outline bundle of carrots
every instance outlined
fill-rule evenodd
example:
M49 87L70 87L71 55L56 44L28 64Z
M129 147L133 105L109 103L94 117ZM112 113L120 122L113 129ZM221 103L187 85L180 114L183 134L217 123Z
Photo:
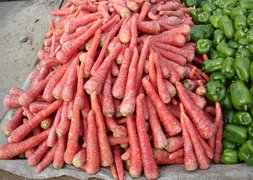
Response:
M65 164L72 164L89 174L96 174L101 167L110 167L114 179L124 179L124 164L130 175L135 178L140 177L143 171L147 179L156 179L159 175L158 164L184 164L187 171L193 171L198 168L207 169L212 162L219 163L222 150L222 115L219 103L207 102L204 96L205 90L204 84L208 81L208 76L198 68L198 64L205 60L195 55L195 45L190 42L190 28L193 23L189 14L191 9L186 7L177 0L153 0L149 1L139 0L116 0L102 1L70 0L61 9L52 11L52 15L57 17L51 21L45 40L45 47L39 53L40 62L29 76L31 85L25 90L13 88L3 101L8 108L17 108L16 112L3 129L4 134L8 136L9 144L0 145L0 159L11 159L17 156L25 155L30 165L36 167L35 172L40 172L50 164L57 169L62 168Z

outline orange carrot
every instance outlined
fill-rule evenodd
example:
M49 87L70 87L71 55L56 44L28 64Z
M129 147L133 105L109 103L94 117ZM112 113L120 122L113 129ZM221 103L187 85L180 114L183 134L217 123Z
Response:
M47 152L49 148L49 146L47 146L47 141L45 141L41 144L40 144L33 154L28 158L28 164L31 166L36 166L41 160L45 155Z
M172 161L173 160L184 156L184 149L182 149L184 148L180 149L170 154L169 157Z
M118 14L121 14L119 15L123 18L126 18L130 16L131 15L131 11L125 6L124 6L121 4L117 2L114 2L113 5L114 8Z
M53 123L52 121L54 121L52 119L48 118L44 120L40 123L40 127L43 129L47 129L50 128Z
M125 152L121 155L121 159L124 161L131 159L130 158L130 148L127 148Z
M127 77L128 71L130 64L131 56L131 52L129 48L128 47L125 51L124 55L123 64L121 66L119 74L113 86L112 91L113 96L118 99L122 99L124 95L125 91L125 86L127 82Z
M78 168L85 164L86 162L86 152L87 154L86 149L82 148L81 148L78 153L74 156L72 164L76 167Z
M64 153L66 149L66 137L65 135L60 137L59 136L58 141L57 148L54 155L53 166L55 169L59 169L62 168L65 162L64 161Z
M33 102L29 105L30 112L31 111L33 113L37 113L42 110L46 108L50 103L47 102L35 101Z
M115 61L112 63L111 72L111 73L114 77L118 77L119 73L120 69L119 71L119 66L117 65Z
M109 117L113 117L115 113L115 109L113 100L111 86L112 86L111 73L109 72L105 81L105 83L103 89L103 90L102 107L104 116Z
M118 175L115 163L113 162L111 166L110 164L110 169L112 176L114 180L118 180L118 178L119 180Z
M109 11L109 7L108 6L104 4L100 4L97 8L99 10L97 11L101 13L103 17L105 22L109 20L110 18Z
M87 118L88 124L87 143L87 160L86 164L80 167L81 169L86 171L89 174L94 174L98 172L100 168L100 161L99 146L97 136L98 138L98 132L97 127L95 121L95 115L93 110L91 110L88 115L88 120Z
M118 34L119 38L119 39L122 43L126 43L130 42L131 36L131 23L132 19L128 18L127 17L124 21Z
M222 146L223 129L222 113L221 108L219 102L216 102L215 105L216 112L215 123L218 129L217 132L215 140L215 144L214 157L214 162L216 163L220 163L222 152Z
M73 13L73 10L71 9L61 9L57 10L53 10L51 11L51 15L56 16L64 16L69 15Z
M155 148L161 149L165 148L168 144L168 142L162 129L158 119L157 114L154 107L150 101L151 100L147 99L148 109L149 117L149 121L150 125L154 140L154 144Z
M153 35L151 39L156 42L167 44L169 44L175 46L180 47L184 46L186 41L184 36L179 34L171 34L163 35L165 34L160 34L155 36L154 37Z
M130 29L131 34L131 38L129 48L130 46L131 51L133 51L134 47L137 47L137 40L138 36L137 27L137 22L138 14L136 14L132 16L132 21Z
M121 150L119 146L115 146L114 148L113 146L114 160L118 174L118 176L119 180L123 180L124 178L124 172L123 161L121 159Z
M138 21L143 21L146 17L151 7L151 4L148 2L144 2L142 5L140 12L140 14L138 18Z
M20 125L22 124L23 118L23 109L21 108L19 108L8 122L3 128L3 132L6 136L10 136L10 135L13 131L14 130Z
M150 82L145 78L143 78L142 81L143 86L150 100L155 107L159 117L167 133L171 136L178 134L181 130L180 124L178 121L167 108L165 104L161 101L158 95L155 91Z
M49 129L48 129L37 135L35 135L25 140L18 143L14 143L2 145L0 147L0 159L10 159L22 153L23 153L28 150L42 143L47 137L49 133Z
M115 14L111 19L104 24L102 26L102 31L104 32L108 30L110 28L114 26L112 25L114 25L120 21L120 16L117 14ZM100 5L99 7L101 7Z
M138 31L139 31L146 34L159 34L161 30L161 28L159 22L155 21L139 21L137 25L138 27Z
M19 96L25 91L19 88L11 88L9 91L9 95L17 95Z
M110 146L108 140L106 132L106 128L103 116L101 109L101 107L99 103L98 98L95 92L94 92L92 93L91 94L91 102L92 110L94 111L95 115L96 122L98 131L98 135L99 147L101 159L101 165L105 167L108 166L110 166L113 162L113 157Z
M111 147L112 146L124 144L128 144L129 142L129 141L128 137L120 138L119 138L112 136L108 136L108 140Z
M118 125L115 120L114 118L106 118L106 124L109 130L111 130L113 132L113 136L118 138L122 138L127 136L127 131L125 127L121 125Z
M19 97L21 96L17 95L6 95L3 101L3 102L6 107L11 109L12 108L16 108L21 106L20 102L19 101Z
M166 149L166 151L170 152L174 152L178 150L184 146L184 145L183 137L181 136L172 136L174 137L170 137L166 140L168 141L168 146L164 149Z
M170 155L167 151L158 149L154 149L153 151L156 163L159 164L183 164L184 162L184 158L182 157L174 159L171 159L169 155Z
M142 170L142 165L141 152L140 145L138 137L137 132L135 121L135 118L132 116L128 116L127 119L127 130L129 135L130 153L130 159L131 163L129 169L129 173L133 178L137 178L140 177Z
M132 0L128 0L130 1L126 1L127 5L127 6L131 11L135 11L138 10L139 7L137 3Z
M68 111L68 105L71 103L65 102L64 101L62 108L62 112L61 112L59 124L57 125L56 132L58 137L60 137L66 134L67 134L67 133L69 129L70 124L70 120L69 120L67 115Z
M153 53L150 53L149 58L148 68L149 72L148 72L150 80L154 88L155 86L156 90L158 86L157 85L157 75L155 66L155 62L157 62L158 57L156 53L155 52L151 52Z
M172 2L165 2L167 3L163 5L159 5L157 8L158 11L167 10L176 10L180 8L181 8L181 4L180 3Z
M59 108L62 104L62 102L58 100L49 105L49 106L38 113L34 115L34 117L26 123L20 126L13 131L11 135L8 139L8 141L12 143L15 142L19 142L25 138L29 133L39 125L41 121L42 121Z

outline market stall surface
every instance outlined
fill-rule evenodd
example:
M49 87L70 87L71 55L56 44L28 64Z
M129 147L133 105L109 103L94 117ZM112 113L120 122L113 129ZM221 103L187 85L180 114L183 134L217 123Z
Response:
M0 114L1 120L7 111L3 104L3 99L11 87L21 87L24 81L33 68L37 61L37 53L41 48L43 43L44 35L47 29L51 17L49 13L50 10L59 8L63 0L28 0L24 1L6 1L4 2L0 1L0 45L0 93ZM199 171L192 173L185 172L183 166L171 166L170 168L162 167L161 170L162 179L210 179L211 177L214 179L248 179L253 178L253 173L252 168L244 165L224 166L216 165L205 171ZM27 174L20 170L16 170L14 166L18 166L19 163L24 163L24 162L2 161L2 164L0 161L0 168L10 170L13 165L12 173L23 175ZM17 180L26 178L12 174L8 172L0 170L0 179L13 179ZM82 173L76 169L68 168L64 173L58 173L61 174L67 174L68 171L76 171L76 177L82 177ZM56 178L63 180L67 179L70 180L76 178L66 177L67 176ZM45 173L52 172L48 174L56 173L57 172L46 168ZM23 167L28 168L27 162ZM36 176L41 179L43 175ZM106 174L110 173L105 170L104 173Z

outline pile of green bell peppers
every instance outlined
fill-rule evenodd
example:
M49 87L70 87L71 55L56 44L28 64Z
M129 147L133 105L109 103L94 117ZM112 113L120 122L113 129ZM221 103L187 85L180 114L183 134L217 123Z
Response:
M205 0L201 1L197 0L184 0L185 6L192 6L196 7L191 12L191 16L195 24L191 30L191 40L196 43L196 52L199 54L208 54L209 60L203 62L203 70L210 75L210 80L206 85L206 95L211 101L220 102L223 110L224 131L223 146L223 152L221 162L225 164L234 164L244 162L248 165L253 165L253 60L253 0Z

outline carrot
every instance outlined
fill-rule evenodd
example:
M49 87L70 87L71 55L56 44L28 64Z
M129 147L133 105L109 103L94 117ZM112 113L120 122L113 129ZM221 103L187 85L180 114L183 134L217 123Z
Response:
M119 146L114 146L113 148L114 160L118 175L119 180L123 180L124 178L124 172L123 161L121 159L121 150Z
M42 60L43 59L45 59L49 57L50 55L50 53L45 50L40 50L38 53L38 58Z
M111 130L113 132L113 136L118 138L122 138L127 136L127 131L125 127L121 125L118 125L115 120L114 118L106 118L106 124L109 130Z
M165 148L168 144L168 142L162 129L158 119L157 114L153 105L152 104L149 99L147 99L148 109L149 117L149 121L152 133L154 140L154 144L155 148L161 149Z
M188 95L197 106L201 109L203 109L205 107L206 103L206 101L204 97L200 96L189 90L187 90Z
M89 174L94 174L98 172L100 168L100 161L99 146L97 136L98 138L98 132L97 127L95 121L95 115L93 110L91 110L88 115L88 120L87 118L88 123L87 142L87 160L86 164L80 167L81 169L86 171Z
M117 14L115 14L111 19L104 24L102 26L102 30L103 32L107 31L110 27L114 27L112 26L114 25L120 21L120 16ZM100 5L99 7L101 7Z
M80 66L76 69L78 70L77 75L78 73L77 78L77 88L76 97L74 97L78 99L77 106L78 106L80 110L85 108L88 105L84 104L87 102L85 102L87 98L85 94L85 91L83 90L84 82L84 66L85 66L84 62L81 62Z
M37 166L35 169L35 172L38 173L39 173L51 163L53 162L55 153L57 148L58 143L53 147L51 149L45 156L42 160Z
M51 127L47 141L47 145L50 147L54 147L53 146L55 143L57 138L56 133L56 129L61 120L62 109L64 108L60 107L57 112L54 120L53 123L52 127Z
M90 29L91 24L87 24L87 25L77 28L76 31L70 34L66 34L66 33L61 37L60 42L62 44L63 44L78 37L84 33L88 30L89 27Z
M112 63L111 72L111 73L114 77L118 77L119 73L120 69L119 71L119 66L117 65L115 61Z
M64 161L64 153L66 149L66 137L65 135L63 136L58 138L58 141L57 148L54 155L53 166L56 169L61 169L63 166L65 162Z
M70 120L69 120L67 115L68 111L68 105L71 103L65 102L64 101L62 108L62 112L61 112L59 124L57 125L56 132L58 137L60 137L66 134L67 134L70 124Z
M114 161L112 165L110 165L110 169L112 176L114 180L118 180L118 178L119 180L118 175L115 163L114 164Z
M12 117L3 128L3 132L6 136L10 136L10 135L16 128L22 124L23 118L23 109L21 108L19 108Z
M34 117L26 123L20 126L13 131L11 135L8 139L8 141L12 143L16 142L20 142L34 129L39 125L41 121L42 121L46 118L56 110L62 105L62 102L58 100L49 105L49 106L38 113L34 115Z
M78 37L74 39L63 44L61 51L59 51L56 55L57 61L58 59L61 63L65 63L69 61L71 57L75 54L80 46L89 40L89 38L93 36L95 34L95 30L99 27L101 26L102 22L101 20L97 20L85 33Z
M120 138L119 138L112 136L108 136L108 140L111 147L112 146L124 144L128 144L129 142L129 141L128 137Z
M151 7L151 4L148 2L144 2L142 5L141 9L139 14L140 14L138 18L138 21L143 21L146 17Z
M0 159L10 159L22 153L23 153L28 150L42 143L47 137L49 133L49 129L48 129L37 135L35 135L25 140L18 143L14 143L2 145L0 147Z
M150 80L154 88L155 86L156 90L158 86L157 85L157 77L158 71L156 74L155 62L157 62L158 57L156 53L155 52L151 52L149 56L148 67L149 72L148 72Z
M155 107L155 108L160 119L167 133L171 136L178 134L181 130L180 124L178 121L167 108L165 104L161 101L158 95L155 91L150 82L145 78L143 78L142 81L143 86L150 100Z
M9 95L17 95L19 96L25 91L19 88L11 88L9 91Z
M139 31L146 34L159 34L161 30L161 28L159 22L155 21L139 21L137 25L138 27L138 31Z
M187 112L192 119L198 131L203 138L206 139L210 138L215 132L216 129L214 124L211 123L204 113L192 100L188 94L186 90L180 82L176 82L176 85L175 83L178 93L178 95Z
M84 71L85 77L89 77L90 76L90 72L93 65L95 56L99 43L101 35L101 29L98 29L96 32L92 41L92 43L87 55L85 63L85 67Z
M117 56L121 49L121 45L119 44L116 45L114 51L109 54L105 59L103 63L101 65L97 70L95 74L85 83L84 87L87 93L89 94L93 92L93 91L97 93L98 94L101 92L104 82L111 66L113 61L115 60Z
M123 18L126 18L130 16L131 16L131 11L125 6L124 6L121 4L117 2L114 2L113 5L114 8L117 13L121 15L120 16Z
M87 159L86 154L87 153L86 150L87 149L81 148L78 153L74 156L72 164L76 167L78 168L85 164L86 162L86 157Z
M143 99L145 97L144 94L139 94L136 101L136 124L139 140L141 149L141 153L143 161L142 160L143 164L144 173L148 180L149 179L154 179L158 178L159 175L159 171L156 163L155 162L152 152L152 148L150 143L148 135L146 131L145 124L144 114L142 109ZM130 161L131 163L131 158Z
M107 5L103 4L101 4L97 7L98 11L98 13L99 11L102 15L104 19L104 21L108 21L108 20L110 17L109 13L109 9Z
M19 97L21 96L17 95L6 95L3 101L3 102L6 107L11 109L14 108L20 107L21 105L19 101Z
M137 76L137 72L136 67L137 69L138 55L138 51L136 47L135 47L133 51L133 55L131 61L128 72L127 80L124 97L122 102L120 106L120 112L121 112L123 116L127 116L135 112L135 99L137 95L137 91L138 89L136 77Z
M78 7L79 10L84 11L90 12L93 13L97 11L97 6L95 5L82 5Z
M135 118L132 116L128 116L127 119L127 130L129 135L130 153L130 160L131 162L129 168L129 173L133 178L137 178L140 177L142 170L142 165L141 152L139 140L137 133L136 125L135 122Z
M112 52L117 44L121 44L121 43L118 36L116 37L114 37L110 43L109 42L108 49L109 53Z
M131 56L131 52L129 48L128 47L125 51L124 55L123 64L121 66L119 74L112 88L112 93L114 97L118 99L122 99L124 96L125 90L125 86L127 82L127 77L128 71L130 64Z
M48 118L44 120L40 123L40 125L42 129L46 129L50 128L53 122L52 123L52 119Z
M36 166L41 160L45 155L49 148L49 146L47 146L47 141L44 141L43 143L38 146L38 147L34 152L28 159L28 164L31 166Z
M72 164L73 160L73 159L75 155L78 151L78 145L79 135L80 117L80 110L78 104L78 100L79 100L77 96L76 96L74 101L73 112L73 117L72 117L69 129L67 144L66 150L64 154L64 159L67 164Z
M131 23L132 19L128 18L127 17L124 21L118 34L119 39L122 43L126 43L130 42L131 36L131 31L130 26L131 28Z
M125 161L130 159L130 148L127 148L125 152L121 155L121 160Z
M158 13L157 8L160 4L163 4L163 2L159 1L161 2L155 3L157 4L152 4L152 6L149 11L148 14L148 18L155 21L159 20L160 16L160 15L156 13Z
M214 162L218 164L219 163L220 163L222 152L222 146L223 148L222 144L223 130L222 113L221 108L219 102L216 102L215 105L216 112L215 123L218 129L217 132L215 140L214 158Z
M73 13L73 10L71 9L61 9L57 10L53 10L51 11L51 15L56 16L64 16L69 15Z
M138 14L136 14L132 16L132 21L130 29L131 34L131 38L129 48L130 46L131 51L133 51L134 47L137 47L137 40L138 36L137 27L137 22Z
M126 0L127 6L131 11L135 11L138 10L139 6L135 1L131 0L127 1Z
M164 81L166 87L168 90L169 94L171 98L175 96L177 93L175 86L169 81L167 80Z
M180 8L181 8L181 4L180 3L172 2L165 2L167 3L163 5L159 5L157 8L158 11L167 10L176 10Z
M103 114L107 117L112 117L115 113L115 109L112 95L111 86L111 75L112 74L108 73L107 78L106 78L103 90L103 94L102 103Z
M118 117L122 117L122 113L120 112L121 100L117 99L114 98L113 101L114 99L115 112L116 110L115 116Z
M118 57L116 59L116 63L120 65L122 64L124 58L124 54L126 47L127 46L122 46L122 48L119 54L118 53Z
M174 11L160 11L159 14L163 16L164 15L171 16L182 17L183 15L183 11L181 10L178 10Z
M98 99L98 98L95 92L91 93L91 102L92 110L94 111L95 115L96 122L98 131L98 135L99 147L101 159L101 165L105 167L108 166L110 166L113 162L113 157L110 146L108 140L106 132L106 128L103 116L100 105Z
M158 149L154 149L153 151L156 163L159 164L184 164L184 158L182 157L176 159L172 159L169 157L169 153L167 151Z
M198 132L197 134L198 138L201 144L201 145L203 148L206 154L209 159L213 159L214 155L214 153L212 149L211 148L199 134Z
M179 34L170 34L164 35L166 34L159 34L161 35L152 36L151 40L156 42L172 45L177 47L181 47L184 46L186 41L184 36Z
M182 149L184 148L180 149L174 152L169 155L170 159L173 160L184 156L184 149Z

